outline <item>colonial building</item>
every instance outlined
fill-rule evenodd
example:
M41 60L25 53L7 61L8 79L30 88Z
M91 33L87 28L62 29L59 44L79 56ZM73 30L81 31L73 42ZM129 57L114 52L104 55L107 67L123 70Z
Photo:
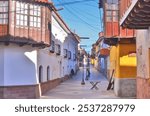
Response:
M110 47L106 44L104 42L104 34L105 33L101 32L99 34L99 40L98 38L99 44L99 49L98 53L99 63L99 68L101 69L99 69L102 74L104 74L108 79L109 77L109 66L110 62L109 59L110 51Z
M55 46L51 48L51 53L55 56L54 59L57 59L59 56L59 63L60 63L58 67L62 67L59 69L54 69L54 71L57 75L59 71L60 73L61 74L57 77L65 77L66 75L70 75L72 69L75 73L77 71L78 61L77 63L77 58L78 48L79 38L76 34L72 33L66 24L62 19L59 14L55 11L53 11L52 16L52 41L55 45ZM52 53L53 49L57 50L56 51L57 56ZM58 54L57 52L58 48L60 53Z
M100 72L106 76L107 76L107 65L109 64L109 60L108 59L110 58L108 58L110 50L109 51L109 46L108 45L104 43L104 33L102 32L99 33L99 38L93 46L93 51L95 46L95 60L94 58L95 62L94 65L96 69L100 71Z
M0 3L0 98L39 98L43 93L59 84L64 76L64 75L70 73L62 73L61 70L63 66L61 65L63 61L62 55L63 45L59 44L59 40L55 43L53 42L52 23L53 18L52 17L52 12L56 10L52 3L47 0L1 0ZM70 39L78 42L75 35L69 31L72 37L74 37ZM54 48L55 46L55 55L54 58L51 52L51 47ZM72 50L71 48L68 48L68 52ZM75 54L75 50L72 54ZM68 33L65 34L68 36ZM65 39L63 35L63 39ZM73 43L68 43L71 44Z
M124 97L135 97L136 95L136 52L135 35L135 31L131 29L122 28L119 24L120 10L122 6L120 6L119 1L120 0L103 0L103 2L102 6L104 10L104 42L109 45L111 46L110 49L110 74L108 75L112 75L113 69L115 73L113 74L114 80L114 91L117 96Z
M120 0L121 10L121 15L120 24L123 28L136 29L136 42L137 60L137 76L136 80L137 86L137 98L150 98L150 59L150 0Z

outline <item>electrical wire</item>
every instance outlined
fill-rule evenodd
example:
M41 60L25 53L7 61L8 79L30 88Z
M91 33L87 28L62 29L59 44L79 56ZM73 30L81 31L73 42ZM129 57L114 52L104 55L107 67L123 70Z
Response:
M95 22L95 20L94 19L99 19L100 18L99 15L98 16L96 16L90 13L89 13L89 11L88 12L86 12L87 10L84 10L82 13L80 8L80 12L78 6L77 8L71 7L71 10L73 10L75 13L80 14L80 16L82 16L88 20L90 20L91 22ZM88 4L89 7L91 4L88 4L88 3L83 3L81 5ZM98 8L98 3L95 1L94 2L96 2L97 3L97 6L96 6ZM86 17L86 15L89 15L90 17ZM64 0L64 2L67 2ZM97 27L96 25L95 27ZM93 24L94 25L95 23ZM81 8L83 8L81 7ZM93 1L92 1L93 2ZM93 20L92 19L93 19ZM101 22L100 23L101 23ZM98 23L99 24L99 23ZM91 25L92 25L92 24Z
M79 16L75 14L75 13L65 6L64 7L68 12L74 16L76 16L76 18L79 18L82 22L90 27L92 31L95 31L93 32L97 31L95 27L87 22ZM58 0L56 0L60 3L62 3ZM98 28L98 30L99 30L99 29Z
M59 6L72 5L78 3L88 2L91 1L96 1L94 0L75 0L77 1L67 2L63 2L65 3L59 2L59 4L55 4L55 6Z

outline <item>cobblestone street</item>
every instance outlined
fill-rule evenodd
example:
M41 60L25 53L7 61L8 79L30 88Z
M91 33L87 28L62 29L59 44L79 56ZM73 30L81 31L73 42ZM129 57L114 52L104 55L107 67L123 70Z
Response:
M119 98L115 96L113 91L111 90L107 91L108 81L105 77L94 68L91 65L91 74L89 80L85 80L85 85L81 85L81 83L83 75L83 70L81 67L77 74L70 79L62 83L58 86L52 90L51 90L41 97L43 99L106 99L113 98L111 99ZM98 90L94 89L91 89L92 85L91 85L90 81L96 82L99 81L101 82L97 84ZM84 74L85 76L85 72L84 70Z

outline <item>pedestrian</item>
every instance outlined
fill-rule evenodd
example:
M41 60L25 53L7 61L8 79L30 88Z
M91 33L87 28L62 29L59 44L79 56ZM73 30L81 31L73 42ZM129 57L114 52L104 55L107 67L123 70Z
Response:
M87 58L86 62L87 60L86 67L86 79L87 81L90 76L90 58L88 56Z

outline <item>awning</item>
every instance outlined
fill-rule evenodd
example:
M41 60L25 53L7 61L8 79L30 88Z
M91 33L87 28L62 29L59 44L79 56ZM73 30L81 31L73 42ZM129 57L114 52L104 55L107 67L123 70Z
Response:
M104 48L100 49L99 53L100 52L99 58L100 57L104 57L109 56L110 52L109 48Z
M148 28L150 25L150 0L133 0L130 6L126 11L120 21L120 25L125 28L136 29L148 29ZM125 1L121 0L122 5L123 3Z

